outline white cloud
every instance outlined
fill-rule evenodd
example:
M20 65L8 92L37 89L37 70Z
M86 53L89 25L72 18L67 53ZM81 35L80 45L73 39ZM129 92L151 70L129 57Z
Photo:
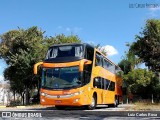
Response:
M106 51L108 56L112 56L118 54L118 52L114 47L110 45L105 45L107 46L102 46L101 50L105 50Z

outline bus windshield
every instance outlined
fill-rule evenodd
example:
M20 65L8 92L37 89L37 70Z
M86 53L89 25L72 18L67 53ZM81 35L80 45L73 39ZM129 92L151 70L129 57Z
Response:
M73 67L56 68L43 68L43 74L44 74L43 76L42 87L48 89L68 89L78 87L82 86L81 85L80 77L79 68L78 66L75 66Z
M50 48L47 53L46 58L47 59L57 58L62 57L83 57L84 49L82 45L66 45L64 46L55 46Z

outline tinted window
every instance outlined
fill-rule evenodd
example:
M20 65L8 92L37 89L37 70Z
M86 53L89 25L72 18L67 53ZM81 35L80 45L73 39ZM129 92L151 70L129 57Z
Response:
M96 53L95 66L102 66L102 58L100 54Z
M93 61L94 49L94 48L87 46L86 47L86 51L85 58L89 60Z
M106 70L108 66L108 62L105 58L103 62L103 66Z
M101 78L100 77L96 77L95 79L94 77L94 81L93 86L99 88L101 88Z
M103 62L103 67L113 73L115 73L115 65L108 61L109 60L104 59Z
M104 89L105 89L104 82L105 79L103 78L101 78L101 88Z
M113 91L115 90L115 82L112 82L112 80L109 86L108 90Z
M91 76L91 72L85 71L84 72L84 79L83 77L84 81L84 84L88 84L90 81Z
M110 81L105 79L105 89L108 90Z
M84 52L83 47L82 45L78 45L72 46L74 45L67 45L69 46L65 45L63 46L55 46L50 48L47 53L46 58L47 59L53 58L64 57L83 57L83 50Z
M89 83L91 78L92 64L90 64L86 65L88 64L84 65L84 69L83 76L84 74L83 80L84 78L84 84L85 84Z
M94 77L94 81L93 86L101 89L105 89L104 82L105 79L100 77L96 77L95 79Z

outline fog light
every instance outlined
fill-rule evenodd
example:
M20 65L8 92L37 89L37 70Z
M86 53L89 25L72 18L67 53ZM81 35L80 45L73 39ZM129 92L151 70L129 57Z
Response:
M75 103L79 101L79 98L78 98L74 100L73 103Z
M45 100L43 99L40 100L43 102L45 102Z

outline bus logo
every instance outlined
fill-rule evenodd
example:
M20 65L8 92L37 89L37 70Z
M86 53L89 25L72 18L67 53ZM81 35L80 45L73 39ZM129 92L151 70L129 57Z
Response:
M60 98L60 95L57 95L57 98Z

